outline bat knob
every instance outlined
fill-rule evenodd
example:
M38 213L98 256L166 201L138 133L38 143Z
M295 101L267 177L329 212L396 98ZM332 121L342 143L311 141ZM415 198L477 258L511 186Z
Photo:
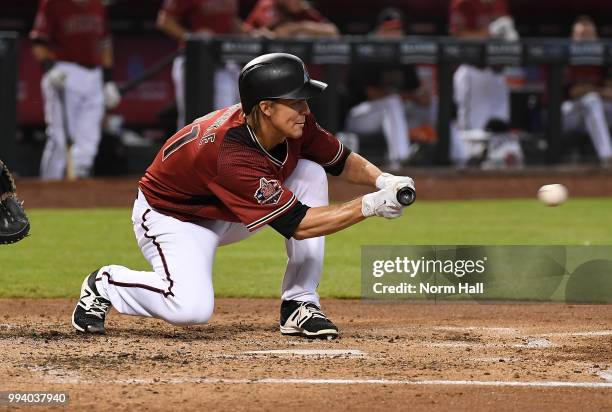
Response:
M396 196L397 201L403 206L405 207L411 205L416 199L416 194L415 190L410 187L406 186L397 191Z

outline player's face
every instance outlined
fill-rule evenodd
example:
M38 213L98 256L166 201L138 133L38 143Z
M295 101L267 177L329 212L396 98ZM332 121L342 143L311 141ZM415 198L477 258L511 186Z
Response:
M286 137L296 139L301 137L302 135L306 117L310 112L309 107L305 99L277 99L271 107L271 121L275 128Z

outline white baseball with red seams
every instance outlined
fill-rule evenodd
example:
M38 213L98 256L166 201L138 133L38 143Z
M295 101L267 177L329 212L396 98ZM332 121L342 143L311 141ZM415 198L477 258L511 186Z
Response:
M545 185L540 188L537 195L540 201L548 206L557 206L563 203L567 200L568 196L568 190L564 185L560 184L548 184L550 185Z

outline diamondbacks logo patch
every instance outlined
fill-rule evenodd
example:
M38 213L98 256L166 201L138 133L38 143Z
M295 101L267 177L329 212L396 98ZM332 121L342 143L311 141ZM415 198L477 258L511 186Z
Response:
M282 186L278 180L268 179L262 177L260 180L259 187L256 191L254 195L255 198L259 204L277 204L283 192Z

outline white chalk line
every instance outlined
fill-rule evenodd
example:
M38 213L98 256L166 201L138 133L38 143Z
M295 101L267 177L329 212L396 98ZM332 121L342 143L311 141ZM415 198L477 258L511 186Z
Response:
M162 384L225 384L229 385L236 384L297 384L320 385L398 385L430 386L441 385L466 386L524 387L548 387L553 388L557 387L574 388L612 388L612 382L576 382L554 381L482 381L460 380L404 380L382 379L328 379L284 378L240 379L202 378L173 378L171 379L139 379L115 380L110 382L117 384L139 385Z
M537 336L542 336L555 337L553 336L564 337L572 336L581 337L605 336L612 336L612 330L603 330L599 331L595 331L573 332L561 332L541 334Z
M605 380L612 383L612 368L611 370L599 371L596 374Z
M280 355L317 356L355 356L362 357L366 355L366 353L359 350L351 349L284 349L280 350L271 350L249 351L243 352L244 354L255 355Z

